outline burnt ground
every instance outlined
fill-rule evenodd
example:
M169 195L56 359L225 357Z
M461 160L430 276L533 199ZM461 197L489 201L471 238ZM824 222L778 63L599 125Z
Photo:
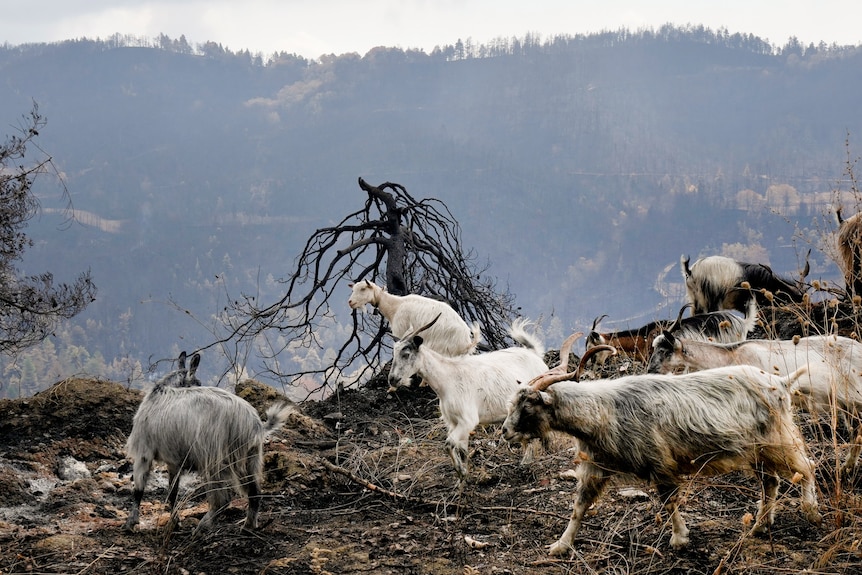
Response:
M471 479L460 494L454 490L454 471L443 450L444 428L437 415L436 399L427 387L390 394L375 382L322 402L311 403L265 446L265 494L260 529L251 534L240 530L246 502L238 497L211 532L195 535L192 530L207 508L194 480L185 482L181 491L182 522L172 531L167 526L165 473L161 467L150 481L138 531L123 532L131 491L130 465L122 449L142 393L111 382L72 378L28 399L0 401L0 574L35 573L116 574L334 574L675 573L862 573L862 504L858 495L862 482L836 483L832 472L841 443L817 425L802 420L817 462L823 526L810 526L799 511L796 486L784 484L775 525L770 537L755 537L746 532L760 492L751 478L739 474L690 480L682 510L691 530L691 546L677 553L669 547L669 528L653 489L637 480L617 479L588 514L571 557L549 558L544 547L557 539L567 523L574 483L567 478L578 454L574 445L563 436L530 468L519 466L520 453L500 440L494 427L477 431L471 442ZM260 409L276 397L273 389L249 383L236 391Z

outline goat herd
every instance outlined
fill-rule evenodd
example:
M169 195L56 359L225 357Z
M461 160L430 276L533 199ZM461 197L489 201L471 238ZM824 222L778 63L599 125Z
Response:
M390 391L418 380L434 389L447 430L446 446L461 486L468 475L468 436L480 424L501 423L504 439L524 446L523 463L529 463L555 431L577 438L580 454L573 511L567 529L548 550L553 556L570 552L584 514L614 474L628 473L654 484L671 519L671 546L678 549L688 544L688 530L678 510L677 494L682 475L717 475L736 470L751 470L763 486L752 531L765 532L772 526L780 477L799 485L802 511L810 522L820 524L813 462L793 415L796 408L840 418L854 430L854 439L840 470L847 475L855 468L862 442L862 343L837 335L799 337L789 340L746 339L756 322L759 304L776 300L801 301L805 295L799 284L776 276L768 267L714 256L690 264L687 257L680 258L691 316L623 332L598 333L598 317L586 339L586 349L575 371L568 371L570 350L582 333L573 334L561 345L559 365L551 369L544 362L544 346L523 320L514 321L509 332L517 346L479 354L480 325L470 326L446 303L417 295L396 296L366 279L350 285L349 308L360 311L369 303L386 318L395 341L389 375ZM134 461L133 507L125 528L134 528L147 477L154 459L167 463L170 478L169 505L176 503L179 474L196 470L208 484L209 509L198 528L209 528L216 514L230 503L232 487L238 487L250 498L244 527L256 528L263 441L283 424L293 409L285 403L271 406L263 423L251 405L222 389L202 386L195 376L200 357L195 353L187 369L183 352L178 370L165 377L146 395L135 416L126 451ZM586 365L622 352L647 362L647 374L580 381Z

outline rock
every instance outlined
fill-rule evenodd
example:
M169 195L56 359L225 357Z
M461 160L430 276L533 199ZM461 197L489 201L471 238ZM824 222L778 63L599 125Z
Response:
M57 475L61 480L68 481L74 481L82 479L87 479L91 477L91 473L84 463L72 457L65 457L60 462L57 469Z

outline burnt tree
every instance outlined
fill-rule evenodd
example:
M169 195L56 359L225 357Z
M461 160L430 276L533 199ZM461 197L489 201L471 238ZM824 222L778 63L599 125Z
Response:
M346 216L335 225L316 230L307 241L290 276L281 280L284 286L283 296L272 304L261 307L254 296L242 296L224 311L223 321L228 328L227 335L212 345L229 343L253 345L264 364L267 375L285 385L302 386L312 391L337 384L347 385L364 379L376 372L388 361L391 344L386 323L379 314L352 313L352 328L345 340L335 343L335 357L321 366L289 368L280 358L285 351L299 347L324 349L321 340L321 328L334 316L347 317L350 282L367 279L386 286L388 291L397 295L416 293L448 302L469 323L479 321L486 344L493 349L511 345L506 329L515 313L514 298L508 291L498 291L495 280L485 275L487 268L476 267L474 251L462 247L460 226L445 204L434 198L417 200L400 184L387 182L374 187L359 177L358 184L368 197L362 208Z
M72 284L54 282L54 275L47 271L38 275L26 276L19 271L18 264L27 248L34 244L25 232L28 222L40 212L39 200L32 189L37 176L56 170L51 157L45 154L35 141L46 122L35 103L18 128L18 133L7 138L0 146L0 353L14 354L47 338L59 322L73 317L85 309L95 298L96 288L91 279L89 271L82 272ZM62 185L63 194L71 214L71 202L66 187Z

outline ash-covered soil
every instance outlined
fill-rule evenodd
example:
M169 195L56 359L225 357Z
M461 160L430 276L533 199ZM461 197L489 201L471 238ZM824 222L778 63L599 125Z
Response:
M574 483L568 478L577 458L577 446L563 436L532 467L519 466L520 453L501 440L495 427L477 431L471 441L471 479L459 494L454 488L455 475L443 449L445 430L438 417L436 397L426 387L389 394L380 380L324 401L301 405L303 412L265 445L265 494L260 529L251 534L240 529L246 500L237 498L212 532L195 535L193 529L207 508L192 476L181 488L182 521L174 531L167 528L166 475L162 467L149 482L138 531L129 534L122 529L131 497L131 467L122 449L142 393L111 382L73 378L31 398L0 402L0 574L35 573L116 574L331 574L678 573L862 573L862 506L853 481L836 484L831 471L847 446L819 425L804 423L817 463L823 526L811 527L798 509L797 487L784 484L775 526L769 537L750 536L747 516L754 512L759 493L753 479L739 474L689 481L682 510L691 531L691 546L677 553L668 546L669 526L653 489L637 480L617 478L587 516L571 557L549 558L545 546L557 540L568 520ZM276 397L275 390L248 381L236 391L261 410ZM620 361L609 370L633 369Z

